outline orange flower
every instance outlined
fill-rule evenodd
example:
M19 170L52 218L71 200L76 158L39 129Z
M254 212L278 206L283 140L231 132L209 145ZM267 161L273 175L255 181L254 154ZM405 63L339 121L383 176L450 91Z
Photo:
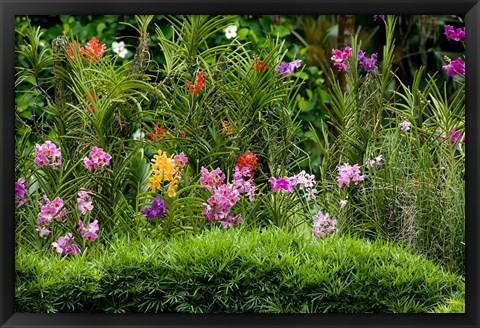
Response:
M68 45L67 49L67 53L70 58L75 61L76 59L75 52L78 52L80 58L82 58L84 54L85 49L84 47L80 47L79 43L76 41L74 41Z
M222 120L223 129L221 134L225 136L225 140L226 138L228 141L228 136L232 134L233 134L233 128L229 123L228 121L224 120L223 122Z
M252 174L253 175L257 169L257 165L258 159L256 155L250 151L246 151L248 152L239 155L236 165L241 169L244 167L249 167Z
M99 40L94 37L87 43L85 47L85 51L84 51L89 61L95 64L102 57L106 47L104 44L99 44Z
M168 132L166 128L163 125L159 127L157 123L155 123L154 126L154 134L150 133L151 132L146 132L146 135L150 140L155 141L158 139L161 139L165 137L165 136Z
M175 197L176 195L176 188L177 190L179 180L176 178L169 183L168 188L168 193L167 193L169 197Z
M199 92L198 88L195 88L194 84L193 87L190 82L188 81L190 80L186 80L186 83L185 81L186 86L190 91L191 93L198 94Z
M175 162L172 156L168 157L162 150L158 150L158 154L154 155L152 160L151 167L153 172L153 176L149 180L149 185L153 192L157 189L159 189L163 181L172 181L177 174L175 167Z
M204 72L199 72L195 80L195 84L193 86L188 79L185 83L190 92L194 94L199 94L200 90L200 88L204 88L206 87L206 83L204 75Z
M77 41L72 41L67 48L67 53L69 57L75 61L76 59L75 52L78 52L80 58L86 57L91 63L96 64L101 57L102 57L106 47L104 44L99 44L99 40L94 37L87 43L86 47L81 47Z
M204 72L199 72L199 73L196 78L195 83L198 87L205 88L206 86L205 78L204 76Z
M169 156L168 157L166 153L159 149L157 154L154 155L151 161L152 175L147 183L154 193L157 189L161 189L163 182L169 181L167 192L168 196L172 197L176 196L176 192L182 173L177 165L175 158L179 155L174 156L174 155Z

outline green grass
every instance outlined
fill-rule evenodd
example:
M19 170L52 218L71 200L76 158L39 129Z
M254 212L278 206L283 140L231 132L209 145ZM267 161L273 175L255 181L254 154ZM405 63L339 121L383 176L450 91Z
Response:
M448 273L422 256L413 254L402 247L358 239L334 237L314 242L304 236L298 236L273 228L262 231L250 231L241 228L229 230L213 229L198 236L175 238L168 242L146 239L142 241L118 239L102 252L91 253L87 250L80 256L63 256L56 254L36 253L24 248L17 249L16 264L16 292L15 303L17 312L101 312L114 313L137 312L178 312L201 313L219 312L238 313L252 312L267 313L410 313L441 312L450 299L460 299L465 286L461 277ZM464 312L463 308L449 306L451 312Z

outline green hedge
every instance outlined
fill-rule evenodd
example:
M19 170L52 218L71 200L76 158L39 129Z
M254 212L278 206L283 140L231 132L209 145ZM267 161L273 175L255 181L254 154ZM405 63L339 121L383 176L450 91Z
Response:
M16 266L16 312L103 312L113 313L136 312L235 312L291 313L330 312L352 313L381 312L434 312L443 303L465 288L461 278L445 272L433 263L398 246L348 238L332 237L313 242L308 238L273 229L249 232L241 228L227 231L213 230L196 237L185 237L165 242L150 240L136 241L118 240L115 244L107 245L105 252L95 254L86 252L80 256L69 256L34 254L31 250L17 249Z

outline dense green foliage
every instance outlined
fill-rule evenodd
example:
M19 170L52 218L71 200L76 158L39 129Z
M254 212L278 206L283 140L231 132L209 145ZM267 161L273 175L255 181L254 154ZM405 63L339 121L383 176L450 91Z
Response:
M416 255L397 246L349 238L329 238L312 242L308 236L298 236L273 228L261 231L246 231L241 228L224 231L217 229L194 237L178 238L165 243L150 239L131 241L120 239L109 245L102 254L91 255L88 251L81 256L72 257L32 252L24 248L17 249L17 266L16 307L18 312L106 312L113 313L136 312L192 312L196 313L219 312L237 313L248 312L277 313L328 313L332 312L351 313L393 313L430 312L462 288L461 278L445 272L422 256Z
M465 43L454 38L465 29L452 30L436 40L444 23L462 24L459 17L371 17L209 16L133 16L17 18L16 149L16 186L17 308L21 312L460 312L464 311L465 211L465 66L461 52ZM345 39L346 20L359 28ZM411 62L419 56L421 65ZM417 55L409 50L419 46ZM418 35L407 40L404 35Z

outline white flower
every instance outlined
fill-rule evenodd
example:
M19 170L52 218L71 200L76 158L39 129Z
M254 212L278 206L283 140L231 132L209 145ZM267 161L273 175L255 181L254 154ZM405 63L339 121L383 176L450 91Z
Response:
M128 52L129 51L125 48L125 44L122 40L121 42L113 42L112 45L112 50L120 56L118 57L124 58Z
M370 169L372 167L374 166L372 165L376 164L376 161L375 160L369 160L368 162L367 160L366 166L365 164L366 169Z
M383 156L381 155L378 156L374 158L376 159L372 160L368 160L365 165L366 169L369 169L375 166L376 165L379 169L383 164L384 163Z
M295 183L295 184L300 186L299 189L309 188L313 187L313 186L315 182L315 177L316 176L307 174L303 169L300 173L295 176L294 177L296 182Z
M237 35L237 26L235 25L229 25L225 30L225 34L227 38L228 39L235 38Z
M340 209L342 209L346 206L347 202L347 200L340 200Z
M133 135L133 139L136 140L144 139L145 135L145 133L140 130L142 129L138 129Z
M317 189L309 188L310 189L306 189L305 196L305 197L308 201L312 201L315 200L316 196L317 192L318 193Z

